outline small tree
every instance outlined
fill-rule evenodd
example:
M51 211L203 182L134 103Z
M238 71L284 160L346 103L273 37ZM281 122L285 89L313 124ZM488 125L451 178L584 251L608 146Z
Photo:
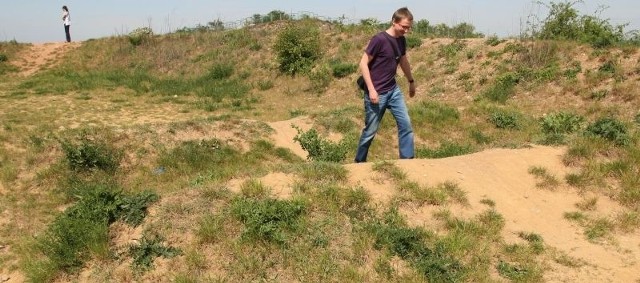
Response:
M277 54L280 71L286 74L294 75L298 73L302 73L311 69L316 61L321 57L320 36L318 28L309 24L297 24L295 25L290 25L283 30L277 37L274 49Z
M625 37L623 30L626 25L619 25L615 26L611 25L608 19L602 19L597 16L604 8L601 7L594 16L580 15L574 6L582 1L570 1L557 3L552 2L548 7L550 10L549 14L543 22L541 30L536 37L541 39L564 40L573 40L590 44L595 47L600 48L609 46L623 41Z

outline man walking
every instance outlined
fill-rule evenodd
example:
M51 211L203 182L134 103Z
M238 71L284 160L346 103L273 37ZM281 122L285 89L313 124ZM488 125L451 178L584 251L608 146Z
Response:
M359 66L366 84L364 95L365 125L360 138L354 162L366 162L369 148L374 138L386 110L389 109L394 117L398 128L399 156L402 159L414 158L414 137L410 119L403 94L395 80L398 64L402 70L410 85L409 92L410 98L415 95L416 87L409 62L406 56L406 40L404 36L412 27L413 21L413 16L407 7L399 8L393 15L391 25L388 29L373 36L369 42L361 59Z

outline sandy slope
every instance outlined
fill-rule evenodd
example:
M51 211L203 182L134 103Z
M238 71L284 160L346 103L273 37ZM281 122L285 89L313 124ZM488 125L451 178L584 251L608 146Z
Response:
M17 56L22 59L14 63L20 70L20 75L25 76L30 76L38 71L51 66L61 61L58 59L66 52L80 46L80 42L65 43L61 42L59 43L54 43L34 44L20 56Z
M553 270L545 272L545 280L549 282L637 282L640 278L640 238L636 235L616 235L613 243L591 243L584 237L582 228L564 218L564 213L578 211L575 205L585 197L566 185L551 190L536 187L537 180L528 170L534 166L544 168L561 181L571 169L563 165L561 159L565 148L533 146L525 149L494 149L469 155L440 159L397 160L396 164L412 180L427 186L434 186L448 181L456 183L466 192L470 203L469 207L455 206L447 207L458 217L472 217L488 208L479 202L484 199L494 200L496 209L506 220L503 235L507 242L518 242L518 232L535 233L541 235L546 245L552 247L578 261L587 263L580 268L570 268L551 261L547 263ZM369 191L374 201L386 202L395 194L393 186L371 169L372 163L344 165L350 172L350 183L364 187ZM277 146L289 148L303 158L307 154L292 140L296 133L291 124L304 129L309 128L310 122L301 117L292 120L270 123L276 131L272 136ZM436 222L431 215L443 207L424 206L403 211L411 225L421 226L437 230ZM294 180L290 177L279 173L265 176L262 181L273 188L280 195L287 195L288 187ZM610 200L600 196L597 203L597 213L604 215L614 215L622 209Z

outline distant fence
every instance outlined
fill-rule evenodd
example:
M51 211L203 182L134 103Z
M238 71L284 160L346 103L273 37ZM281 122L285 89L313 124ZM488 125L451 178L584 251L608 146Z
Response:
M308 18L312 18L330 22L339 22L345 24L356 24L362 21L359 19L353 19L345 17L341 17L335 18L322 16L312 12L304 11L294 13L285 13L273 15L274 14L260 15L262 19L267 19L261 22L266 22L282 20L300 20ZM222 23L225 29L236 29L256 24L256 18L252 16L240 20Z
M350 18L345 16L337 17L330 17L322 16L312 12L304 11L293 13L287 13L277 10L275 10L265 15L258 14L235 21L225 22L218 20L214 20L210 22L205 26L199 25L192 29L232 30L254 25L282 20L291 20L316 19L328 22L337 23L348 25L357 24L362 24L380 27L382 29L386 28L386 22L374 18L358 19ZM484 34L476 32L473 25L466 23L460 23L453 27L450 27L445 24L430 25L425 19L426 24L419 20L414 26L413 31L424 36L432 36L458 38L463 38L484 37Z

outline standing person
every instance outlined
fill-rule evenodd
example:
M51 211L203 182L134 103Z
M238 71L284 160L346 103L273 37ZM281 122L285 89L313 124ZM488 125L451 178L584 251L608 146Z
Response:
M66 42L71 42L70 31L70 14L68 9L66 5L62 7L63 12L62 17L63 22L66 36Z
M405 7L398 9L392 16L391 27L373 36L369 42L361 59L359 66L365 81L367 90L364 91L365 124L359 141L355 159L355 163L366 162L369 148L375 136L386 109L390 110L396 121L398 130L399 156L402 159L414 158L414 136L408 111L403 94L395 80L398 64L402 70L410 85L409 90L410 98L415 95L416 89L409 62L406 56L406 40L404 36L411 28L413 23L413 14Z

